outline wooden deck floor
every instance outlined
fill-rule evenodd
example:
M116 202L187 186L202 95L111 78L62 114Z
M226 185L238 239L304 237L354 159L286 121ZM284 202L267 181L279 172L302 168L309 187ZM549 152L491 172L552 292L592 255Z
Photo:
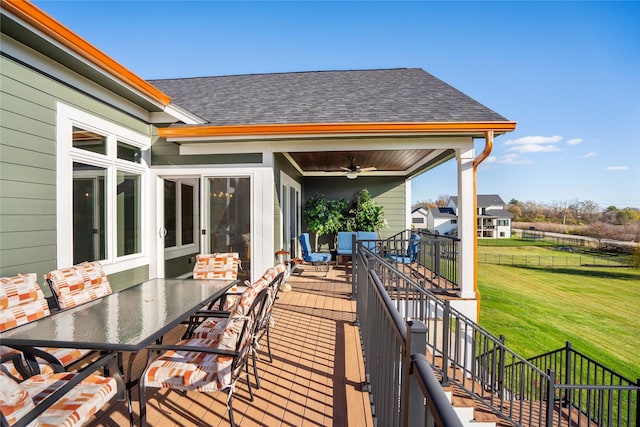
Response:
M254 392L255 399L250 403L246 382L240 382L233 402L235 421L238 426L356 426L368 427L373 425L368 393L360 392L360 385L364 378L364 368L357 326L352 325L355 320L355 301L350 300L350 273L343 267L332 267L327 275L305 266L301 275L292 275L288 282L293 287L290 292L280 293L273 312L275 323L271 336L273 363L268 362L265 340L260 353L262 357L258 364L262 388ZM226 406L226 393L207 394L194 392L183 394L175 391L151 389L147 409L149 426L229 426ZM124 403L117 402L96 415L89 426L129 426L128 413ZM134 411L137 419L139 413L137 387L134 391ZM165 341L177 340L182 332L178 327ZM144 355L138 355L134 369L141 369Z

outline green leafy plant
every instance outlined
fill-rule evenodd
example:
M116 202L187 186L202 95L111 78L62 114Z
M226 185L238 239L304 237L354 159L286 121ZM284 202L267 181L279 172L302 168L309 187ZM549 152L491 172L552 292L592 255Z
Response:
M372 198L368 190L364 189L357 193L351 208L346 216L345 229L348 231L372 231L376 232L388 226L384 216L383 207L378 205Z
M344 199L334 200L328 200L321 194L315 194L312 198L308 199L305 205L304 217L309 231L315 234L315 243L314 245L317 249L318 238L323 235L333 233L342 230L344 222L344 213L348 206L348 201Z

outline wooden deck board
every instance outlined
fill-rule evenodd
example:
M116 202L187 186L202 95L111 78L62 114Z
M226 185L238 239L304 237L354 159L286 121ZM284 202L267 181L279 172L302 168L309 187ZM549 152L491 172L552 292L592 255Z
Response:
M252 371L250 377L252 382L255 399L250 403L246 382L240 380L233 402L235 423L242 426L353 426L372 427L373 423L368 394L360 391L360 385L364 378L364 368L358 330L353 324L355 320L355 302L350 299L349 270L345 267L332 267L327 274L304 265L301 275L292 275L288 282L293 287L292 291L280 294L273 311L275 323L271 333L273 363L268 362L266 339L262 339L258 367L262 389L256 390ZM229 426L225 392L210 394L150 389L147 408L148 424L153 427ZM129 426L127 407L124 402L116 402L97 414L88 427ZM165 337L165 342L174 342L180 339L184 326L180 326ZM134 372L141 372L146 355L139 355L134 365ZM136 421L139 415L137 387L133 393L133 405Z

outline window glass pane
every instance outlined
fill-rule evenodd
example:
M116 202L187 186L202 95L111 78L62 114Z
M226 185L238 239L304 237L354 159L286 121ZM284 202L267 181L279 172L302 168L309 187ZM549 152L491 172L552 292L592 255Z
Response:
M107 138L104 136L91 131L81 129L77 127L73 127L73 147L89 151L100 154L106 155L107 151Z
M106 169L74 162L73 167L73 253L74 265L86 261L94 261L106 259L107 248L105 223L106 219Z
M142 252L141 251L141 176L136 174L120 171L118 171L117 176L117 256L123 256Z
M181 196L182 210L181 214L182 220L181 228L182 232L182 244L185 245L194 243L194 186L183 184L181 186Z
M211 253L220 252L238 252L243 268L238 274L238 279L245 279L250 277L251 263L251 246L250 209L251 203L250 178L209 178L209 249Z
M164 248L175 247L177 243L176 228L176 208L177 200L176 183L172 181L164 180L164 221L165 237L164 241L165 243Z
M117 158L137 163L141 163L141 152L140 148L135 147L131 145L118 141L117 144Z

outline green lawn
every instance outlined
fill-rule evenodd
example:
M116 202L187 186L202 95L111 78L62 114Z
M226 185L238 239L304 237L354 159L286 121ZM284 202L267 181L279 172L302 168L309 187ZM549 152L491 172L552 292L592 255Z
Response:
M571 340L573 347L632 380L640 378L640 315L640 271L628 268L548 267L518 267L487 264L478 264L478 284L481 295L480 324L495 335L505 335L507 345L522 356L529 357L562 347ZM554 250L538 247L488 247L480 246L479 257L484 253L519 254L526 253L546 255L558 254Z

